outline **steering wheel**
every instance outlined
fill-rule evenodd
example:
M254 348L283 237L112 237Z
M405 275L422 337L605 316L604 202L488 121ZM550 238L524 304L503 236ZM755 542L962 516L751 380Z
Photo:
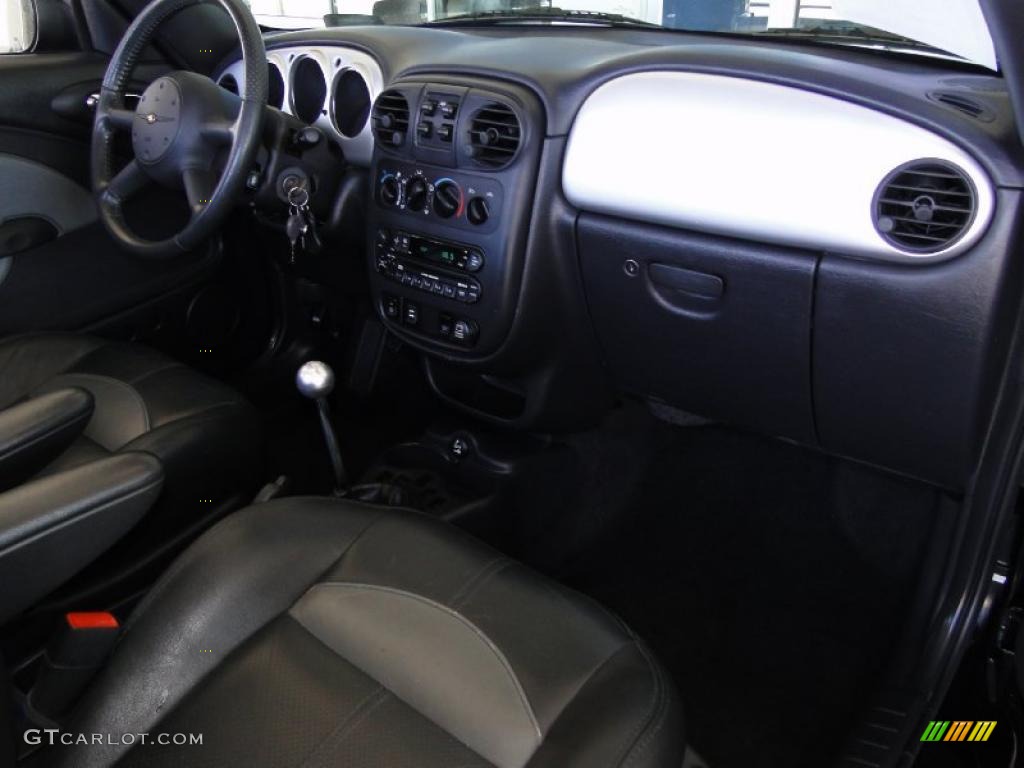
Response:
M215 232L241 191L259 146L268 88L268 75L263 36L244 0L215 0L231 17L241 44L244 74L240 95L231 94L206 77L189 71L174 71L148 85L134 111L125 108L125 92L132 71L160 24L171 15L198 0L153 0L134 20L113 55L106 71L96 109L91 144L92 184L101 220L114 238L126 248L144 257L163 258L190 251ZM190 220L178 234L164 240L148 240L135 235L125 220L123 204L153 182L169 188L184 189L191 211ZM131 132L134 159L114 175L113 141L117 130ZM214 163L227 147L226 161L218 182Z

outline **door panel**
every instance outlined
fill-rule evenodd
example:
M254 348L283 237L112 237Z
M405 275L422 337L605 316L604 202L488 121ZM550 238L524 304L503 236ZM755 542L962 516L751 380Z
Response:
M213 246L198 253L160 261L145 261L119 248L99 222L87 177L92 111L86 100L99 90L108 58L97 53L43 53L0 55L0 177L8 193L0 198L0 297L0 337L30 330L75 330L100 325L116 315L119 327L130 327L132 335L146 337L146 326L187 306L192 294L214 275L219 259ZM139 233L155 238L176 232L188 215L183 196L156 190L152 195L138 199L128 213ZM152 62L138 67L127 91L137 93L169 67ZM137 324L130 321L134 311L141 315ZM124 136L124 155L128 156L130 145Z

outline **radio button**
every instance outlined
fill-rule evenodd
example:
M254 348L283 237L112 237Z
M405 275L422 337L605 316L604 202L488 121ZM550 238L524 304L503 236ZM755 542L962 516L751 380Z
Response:
M464 269L469 272L477 272L483 267L483 256L477 251L470 251L467 255L465 260Z
M472 343L475 339L479 330L477 325L474 321L460 319L454 322L452 336L454 340L465 343Z

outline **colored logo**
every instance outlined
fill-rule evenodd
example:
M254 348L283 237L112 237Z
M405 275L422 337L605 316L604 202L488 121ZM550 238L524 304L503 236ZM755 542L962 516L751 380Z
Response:
M931 721L920 738L921 742L936 742L940 741L955 742L983 742L988 740L998 721Z

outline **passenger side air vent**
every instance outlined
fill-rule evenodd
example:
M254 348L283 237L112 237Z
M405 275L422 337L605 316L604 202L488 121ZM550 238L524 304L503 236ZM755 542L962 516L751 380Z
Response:
M941 251L960 238L974 218L976 199L973 185L961 169L942 161L917 161L895 169L880 185L875 197L874 216L875 226L884 239L901 250L924 254Z
M375 103L372 116L375 136L380 143L385 146L398 147L404 143L409 124L409 107L406 98L396 90L389 90L380 94Z
M509 106L496 102L492 102L479 109L473 116L470 123L468 153L479 166L496 169L503 167L511 162L519 148L521 137L521 128L517 116Z

